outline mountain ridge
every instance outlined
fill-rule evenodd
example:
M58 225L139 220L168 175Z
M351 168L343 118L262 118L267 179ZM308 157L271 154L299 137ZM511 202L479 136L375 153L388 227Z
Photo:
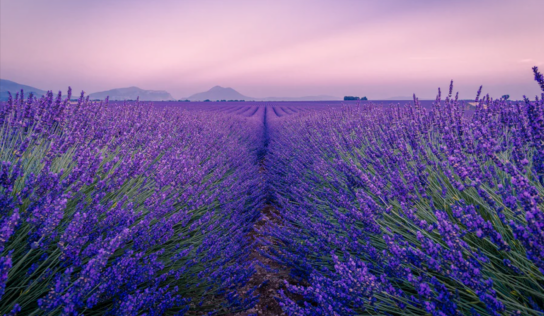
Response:
M30 86L22 84L9 80L4 79L0 79L0 101L4 101L8 100L10 91L13 97L22 90L24 91L25 98L27 98L31 92L35 97L39 97L48 93L44 90L43 90Z
M96 99L104 99L109 96L109 100L115 100L119 101L126 100L135 100L139 97L140 101L170 101L174 99L169 92L162 90L146 90L133 86L123 88L119 88L103 91L95 92L88 95L91 100Z
M229 87L225 88L217 85L207 91L196 93L185 99L192 101L198 101L209 100L213 101L218 100L244 100L248 101L257 100L254 98L246 96L241 94L235 90Z
M222 87L217 85L213 87L207 91L196 93L192 95L187 98L181 98L193 101L201 101L208 100L212 101L221 100L234 100L257 101L318 101L341 100L341 98L327 95L308 96L296 97L271 97L259 98L249 97L242 94L232 88L228 87Z
M213 101L222 100L268 101L325 101L342 100L342 98L328 95L321 95L294 97L272 97L256 98L247 96L240 93L233 88L216 85L207 91L196 93L186 98L181 98L181 100L200 101L209 100ZM118 101L127 100L134 100L139 97L140 101L171 101L176 100L171 94L163 90L145 90L135 86L125 87L96 92L88 94L90 100L102 100L109 96L109 99ZM48 91L4 79L0 79L0 101L4 101L8 99L8 90L13 96L23 88L26 98L31 93L37 97L45 95Z

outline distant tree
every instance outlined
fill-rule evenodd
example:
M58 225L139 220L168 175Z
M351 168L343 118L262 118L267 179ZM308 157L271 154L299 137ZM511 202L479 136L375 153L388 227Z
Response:
M367 101L368 99L365 95L364 97L360 98L360 100Z
M344 100L357 100L361 99L359 97L349 96L344 96Z
M245 100L240 100L240 102L245 102Z
M210 102L210 100L209 99L205 99L204 102Z
M221 102L226 102L226 100L221 100Z
M511 97L507 94L505 96L504 94L501 98L505 100L507 100Z

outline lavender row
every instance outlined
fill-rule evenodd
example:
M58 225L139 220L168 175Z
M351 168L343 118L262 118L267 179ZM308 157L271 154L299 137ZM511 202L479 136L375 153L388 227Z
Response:
M171 108L159 109L137 103L115 104L91 102L82 95L76 103L50 93L40 99L15 97L0 106L0 314L46 315L131 315L194 314L235 312L252 306L256 299L251 290L241 291L254 271L253 264L248 258L252 246L248 235L263 203L263 183L253 158L258 150L262 122L243 120L222 113L189 112Z
M286 290L279 293L283 310L289 315L356 315L369 314L392 315L544 315L544 95L534 101L510 102L478 96L475 109L453 97L451 86L448 96L442 101L440 91L431 108L423 108L415 96L412 105L384 107L369 103L310 114L294 115L271 124L267 166L281 222L268 230L272 250L268 255L291 269L292 283L286 283Z

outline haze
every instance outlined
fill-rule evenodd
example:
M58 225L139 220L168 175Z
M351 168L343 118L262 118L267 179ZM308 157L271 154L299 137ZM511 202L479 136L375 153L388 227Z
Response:
M544 66L544 24L539 18L544 10L544 0L423 1L390 0L360 1L135 1L1 0L0 5L0 77L43 89L65 89L70 85L77 91L93 92L129 86L168 91L177 99L219 85L233 88L245 95L255 97L319 95L355 95L378 99L416 94L422 98L434 98L438 86L446 90L451 78L462 98L474 98L479 85L484 85L483 92L496 97L506 93L519 100L524 94L530 97L540 94L538 85L533 80L531 66Z

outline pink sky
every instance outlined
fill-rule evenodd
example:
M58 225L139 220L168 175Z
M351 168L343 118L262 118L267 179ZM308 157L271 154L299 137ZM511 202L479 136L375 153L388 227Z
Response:
M541 91L533 80L531 67L537 65L544 71L544 24L539 19L544 11L544 0L479 0L475 1L397 0L311 0L185 1L107 0L80 1L58 0L1 0L0 5L0 78L10 80L44 89L65 89L70 85L77 91L93 92L131 86L147 89L168 90L175 98L182 98L218 85L234 88L241 93L251 97L316 95L323 94L336 96L355 95L378 99L416 94L422 98L434 98L438 86L446 90L452 78L462 98L474 98L479 85L484 85L484 92L496 97L507 93L518 100L524 94L533 97Z

